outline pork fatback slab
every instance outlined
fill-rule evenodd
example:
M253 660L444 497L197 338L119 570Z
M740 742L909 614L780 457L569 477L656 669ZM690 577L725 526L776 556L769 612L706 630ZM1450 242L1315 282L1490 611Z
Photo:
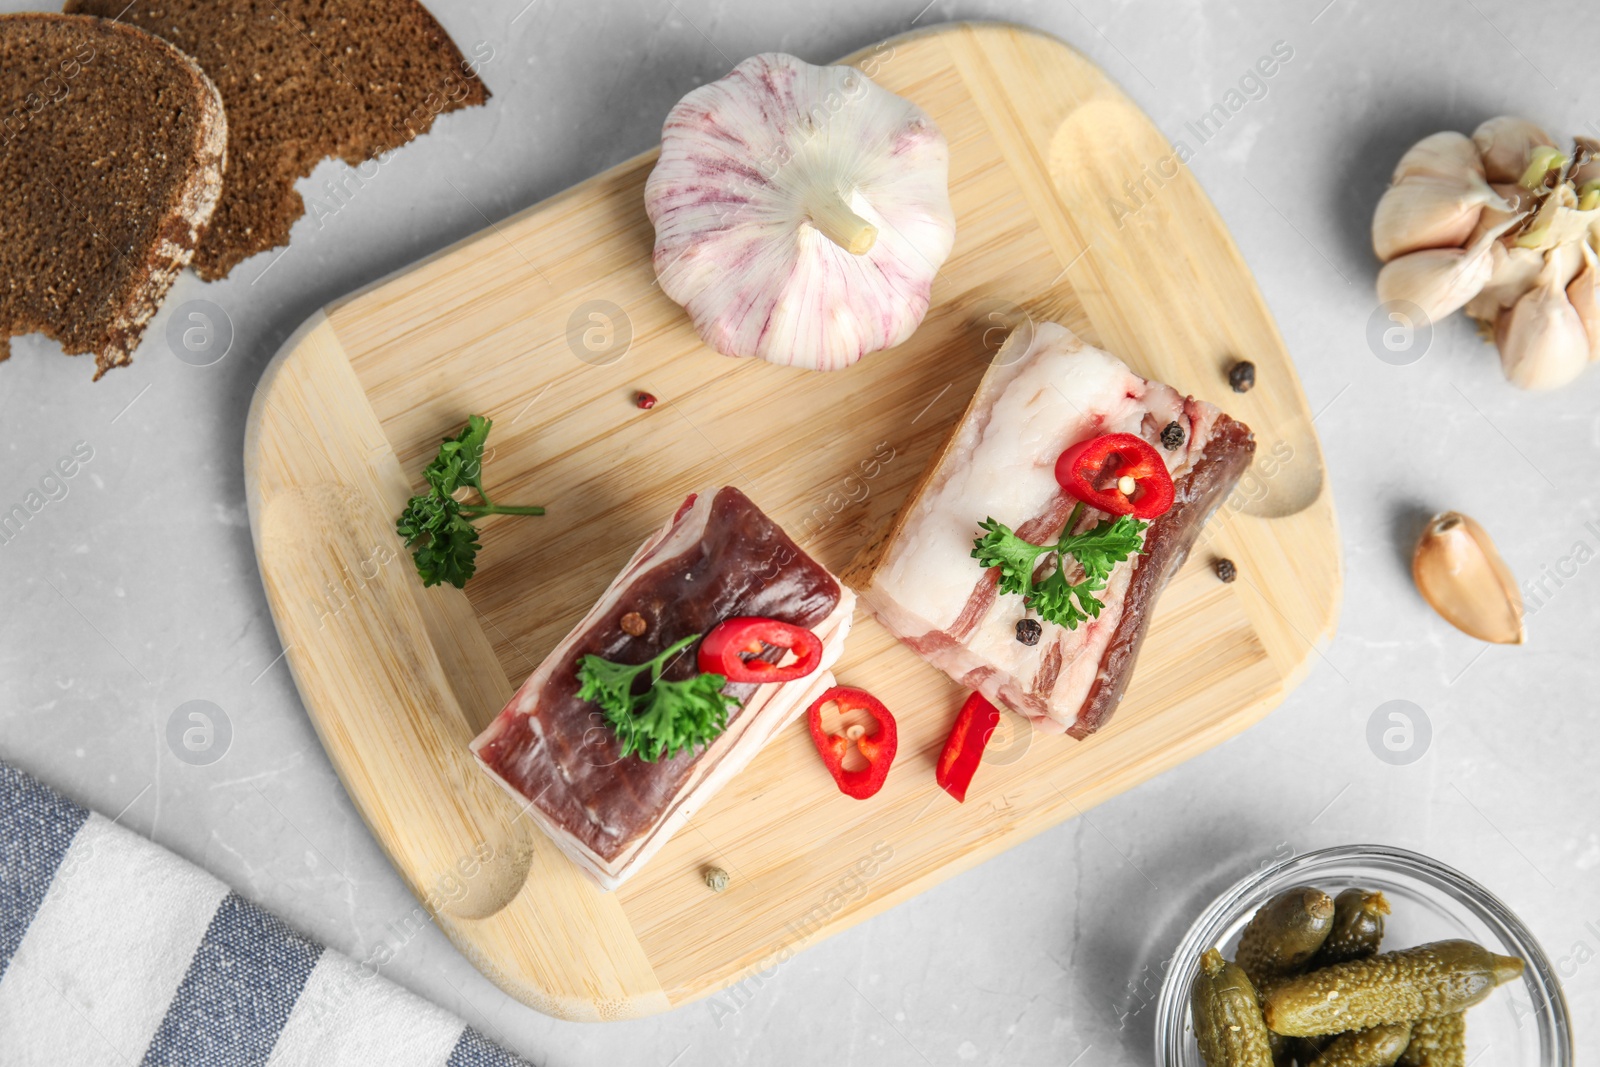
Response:
M738 489L694 494L635 554L592 609L542 663L471 746L481 765L517 799L554 842L604 889L614 889L643 864L701 805L834 681L829 669L840 656L852 619L856 596L802 550ZM725 732L699 752L686 752L653 763L620 755L615 736L597 705L577 698L581 657L592 654L620 663L644 663L686 635L703 634L727 618L763 615L813 630L824 644L821 667L808 677L790 683L728 685L723 691L741 700ZM662 677L679 681L694 674L696 646L690 646L665 669ZM619 621L629 612L638 612L647 626L639 637L623 632Z
M1255 445L1250 430L1212 405L1140 377L1115 357L1088 344L1062 325L1045 323L1013 333L988 369L963 418L886 534L870 545L846 573L866 605L897 637L959 683L1029 718L1041 730L1085 738L1109 720L1126 687L1157 596L1184 561L1201 528L1250 465ZM1046 622L1034 646L1017 640L1016 623L1030 615L1020 595L997 592L998 569L982 570L971 556L980 521L991 516L1038 545L1058 539L1076 502L1054 480L1055 460L1067 447L1096 435L1119 432L1139 434L1161 453L1175 482L1175 503L1146 532L1145 551L1115 567L1102 593L1103 613L1073 630ZM1183 443L1171 451L1160 445L1162 430L1173 421L1183 428ZM1105 516L1090 507L1078 527L1088 528Z

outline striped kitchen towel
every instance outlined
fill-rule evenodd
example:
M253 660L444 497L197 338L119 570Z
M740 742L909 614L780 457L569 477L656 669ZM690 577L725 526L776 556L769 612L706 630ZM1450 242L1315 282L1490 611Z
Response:
M519 1060L445 1012L341 955L312 942L199 869L148 840L70 802L32 778L0 761L0 1063L8 1067L83 1067L143 1065L306 1067L526 1067Z

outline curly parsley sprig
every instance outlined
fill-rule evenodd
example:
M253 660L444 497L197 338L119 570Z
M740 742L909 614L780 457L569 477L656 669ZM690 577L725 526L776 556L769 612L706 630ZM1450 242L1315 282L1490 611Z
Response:
M975 540L972 555L984 568L999 568L999 592L1023 595L1025 603L1043 619L1074 630L1080 623L1099 616L1104 605L1094 594L1104 588L1114 566L1142 550L1145 530L1150 523L1126 515L1104 520L1079 535L1070 533L1084 510L1084 503L1078 502L1056 544L1037 545L1018 536L1012 529L990 517L978 524L985 534ZM1053 556L1054 568L1041 582L1034 579L1042 556ZM1070 555L1084 572L1081 581L1068 581L1065 561Z
M740 704L736 699L721 692L728 678L718 673L701 673L682 681L662 680L661 673L673 658L701 637L696 633L674 644L646 663L635 665L618 664L592 654L580 659L578 698L598 704L617 735L621 756L635 755L649 763L709 744L728 727L728 712ZM641 694L632 693L636 678L648 671L650 686Z
M455 438L445 438L435 459L423 471L430 491L412 497L397 521L396 530L412 550L416 567L426 587L447 582L461 589L476 571L475 557L481 546L472 520L487 515L544 515L545 508L534 506L507 506L492 504L482 485L483 450L493 421L478 415L471 415L466 426ZM473 504L457 500L454 494L464 486L473 489L483 503Z

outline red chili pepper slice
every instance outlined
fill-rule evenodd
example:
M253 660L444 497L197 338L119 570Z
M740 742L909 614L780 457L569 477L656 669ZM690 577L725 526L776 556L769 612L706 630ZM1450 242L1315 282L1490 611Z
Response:
M936 782L959 802L964 802L967 790L980 762L985 748L998 724L1000 714L997 708L979 693L973 692L964 702L936 765Z
M857 799L869 799L882 788L897 751L897 727L895 719L882 702L864 690L837 685L823 693L808 709L808 723L813 740L823 761L842 793ZM866 711L877 721L877 730L869 734L858 724L848 727L844 735L829 733L822 725L821 709L830 702L835 704L841 714L851 711ZM852 742L868 764L864 767L846 771L844 762Z
M1164 461L1154 447L1137 435L1124 432L1097 436L1074 445L1063 452L1056 462L1055 477L1064 490L1092 507L1111 514L1130 514L1139 519L1151 519L1166 512L1174 501L1174 486ZM1133 486L1130 494L1121 483L1124 478L1131 479Z
M734 683L771 683L791 681L811 674L818 668L823 652L822 641L809 629L764 617L738 617L724 621L712 629L701 642L697 657L700 672L722 674ZM794 652L797 658L793 663L781 666L758 658L768 645Z

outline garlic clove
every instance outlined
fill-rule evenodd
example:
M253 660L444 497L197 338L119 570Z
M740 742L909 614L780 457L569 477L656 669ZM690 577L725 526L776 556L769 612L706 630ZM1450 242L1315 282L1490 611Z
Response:
M1557 246L1544 253L1544 267L1549 269L1553 276L1552 284L1559 288L1565 288L1584 268L1586 247L1581 241L1571 241Z
M1436 323L1467 304L1489 281L1494 267L1493 248L1498 237L1511 223L1507 222L1478 236L1468 248L1425 249L1402 255L1388 262L1379 272L1376 284L1378 299L1384 303L1400 300L1416 305L1430 323Z
M1408 177L1391 186L1380 199L1373 218L1372 235L1374 249L1381 261L1386 262L1406 253L1428 248L1459 248L1476 229L1486 204L1500 211L1510 207L1479 176L1469 173L1458 177L1419 174Z
M1424 138L1411 147L1400 159L1391 177L1391 184L1396 184L1409 178L1427 176L1439 176L1451 178L1473 175L1483 179L1485 172L1481 157L1473 140L1456 131L1443 131Z
M1486 531L1473 518L1451 511L1435 516L1423 531L1413 555L1413 577L1420 594L1439 615L1463 632L1482 641L1504 644L1522 644L1525 640L1522 598L1514 577Z
M829 371L849 366L868 353L895 346L911 335L927 313L933 279L953 246L955 227L948 186L949 145L933 121L918 106L880 87L854 67L815 67L789 55L769 52L743 61L727 76L693 90L672 109L664 126L660 156L644 187L646 212L655 228L654 262L662 291L685 308L704 342L724 354Z
M1492 268L1489 280L1479 292L1464 306L1467 315L1484 322L1493 323L1504 309L1511 307L1520 297L1534 286L1544 263L1544 255L1537 251L1496 242L1491 247Z
M1491 182L1516 183L1523 177L1535 148L1542 146L1554 146L1554 142L1547 133L1531 121L1511 116L1500 116L1486 121L1473 132L1472 139L1482 158L1486 178Z
M1590 360L1600 359L1600 292L1596 292L1600 284L1600 274L1594 254L1585 243L1582 247L1585 262L1583 268L1566 287L1566 295L1583 325L1588 340Z
M1570 383L1583 371L1590 359L1589 337L1578 311L1567 297L1557 257L1547 256L1545 265L1535 286L1517 300L1495 323L1495 340L1506 377L1521 389L1538 390L1554 388Z

